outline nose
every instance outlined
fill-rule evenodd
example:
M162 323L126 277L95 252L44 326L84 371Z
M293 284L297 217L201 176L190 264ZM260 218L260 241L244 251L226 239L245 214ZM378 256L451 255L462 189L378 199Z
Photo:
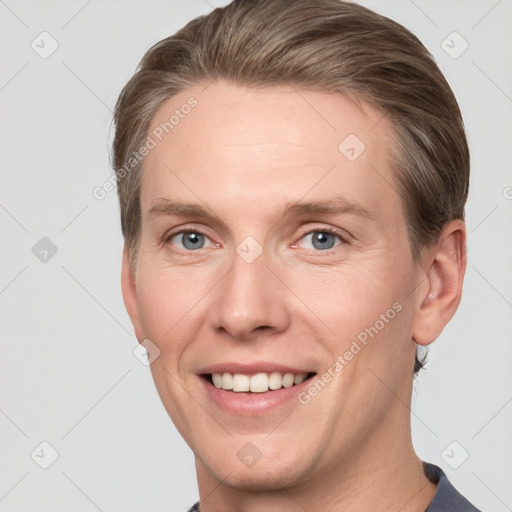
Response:
M286 296L286 288L276 276L276 269L269 269L270 263L263 254L250 264L236 253L232 257L230 270L224 277L216 288L215 298L211 316L212 327L218 332L228 333L233 339L247 341L263 335L267 336L285 331L289 325L290 321L289 301Z

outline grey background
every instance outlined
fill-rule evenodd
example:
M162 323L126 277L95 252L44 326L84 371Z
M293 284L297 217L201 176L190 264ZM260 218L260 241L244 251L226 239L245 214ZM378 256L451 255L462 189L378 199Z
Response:
M192 453L178 435L159 400L149 370L132 354L137 345L120 293L120 259L122 246L115 190L100 202L91 191L110 177L108 153L112 136L111 111L117 96L145 50L192 18L226 2L207 0L135 2L67 0L43 2L0 1L0 138L1 150L0 227L2 235L0 258L0 511L183 511L198 498ZM512 1L373 0L362 3L404 24L414 32L434 54L457 95L465 118L472 155L472 179L467 211L469 260L463 300L456 316L431 348L429 364L415 385L412 413L414 444L421 458L442 466L456 487L481 509L499 512L512 511L512 342L512 242L511 231L512 197L511 150L512 134ZM39 55L50 50L53 38L59 46L47 59ZM41 467L51 463L54 449L59 456L46 470Z

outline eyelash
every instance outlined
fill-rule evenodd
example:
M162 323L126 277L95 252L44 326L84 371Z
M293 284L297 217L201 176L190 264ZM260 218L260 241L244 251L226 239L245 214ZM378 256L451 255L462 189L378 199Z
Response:
M338 247L348 243L347 238L341 234L338 230L328 227L322 227L318 228L310 229L304 233L300 236L299 241L310 235L314 233L323 233L332 235L338 238L340 242L340 244L333 247L334 248L323 250L309 249L305 249L305 250L320 254L328 255L333 253L336 249ZM297 244L294 244L295 247Z
M300 240L313 233L323 233L330 234L337 237L340 241L342 245L348 243L347 238L338 231L333 228L327 227L323 227L319 228L311 229L301 235L299 239ZM182 229L182 230L170 233L165 235L163 241L166 244L170 244L171 240L176 236L191 233L199 234L209 239L208 235L199 229ZM313 249L314 252L323 253L329 253L333 251L333 249L324 250L322 251ZM184 251L187 252L196 252L194 251ZM200 251L201 249L196 250Z

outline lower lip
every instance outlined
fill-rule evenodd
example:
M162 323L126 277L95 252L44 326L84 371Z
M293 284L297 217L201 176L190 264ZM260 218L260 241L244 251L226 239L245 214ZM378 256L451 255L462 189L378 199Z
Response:
M262 393L244 392L236 392L219 389L202 377L200 377L212 401L221 408L228 412L250 416L254 416L270 412L288 402L294 400L298 403L297 396L301 390L310 384L311 378L289 388L282 388L275 390Z

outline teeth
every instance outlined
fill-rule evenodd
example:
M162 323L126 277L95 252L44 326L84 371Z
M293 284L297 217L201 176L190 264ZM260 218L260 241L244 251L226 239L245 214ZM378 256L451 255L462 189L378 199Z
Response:
M215 373L212 375L213 384L218 388L222 388L223 377L221 374Z
M231 374L227 373L223 375L220 374L216 374L220 377L221 385L216 387L222 387L222 389L227 390L232 390L233 388L233 377Z
M248 392L250 389L250 380L248 376L243 374L234 374L233 377L233 391L236 392ZM223 377L223 382L224 380L224 375Z
M235 392L245 392L262 393L271 390L277 390L283 387L288 388L301 383L307 378L308 373L296 374L288 373L282 374L278 372L266 373L258 373L251 376L243 374L233 374L225 372L226 373L212 373L212 379L213 383L216 388L227 390L231 390Z
M281 374L277 372L274 372L270 374L269 379L269 389L273 390L277 390L281 388L282 386L282 378Z
M286 373L283 378L282 383L282 385L286 388L292 387L294 383L294 375L290 373Z
M268 391L268 383L269 379L267 373L259 373L250 377L250 391L259 393Z

